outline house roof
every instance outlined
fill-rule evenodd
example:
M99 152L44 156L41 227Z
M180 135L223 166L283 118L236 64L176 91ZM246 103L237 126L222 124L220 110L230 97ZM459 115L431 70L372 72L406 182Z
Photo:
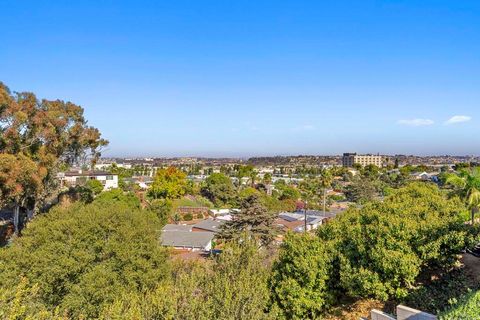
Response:
M221 226L224 222L224 221L215 220L210 219L204 220L203 220L192 226L195 228L213 232L218 232Z
M303 213L302 213L283 212L279 214L279 217L287 221L291 221L290 222L299 220L302 221L303 221L305 217Z
M64 175L69 177L78 176L97 176L116 175L105 171L80 171L82 172L76 171L68 171L70 172L65 172Z
M172 232L166 231L168 232L162 232L161 237L161 241L162 245L167 246L179 247L192 248L199 248L203 249L213 240L214 236L214 232L200 232L178 231Z
M162 231L166 232L183 231L189 232L192 230L192 226L190 225L184 225L170 224L166 224L162 229Z
M287 229L294 231L297 227L302 226L304 225L304 221L297 220L291 221L290 221L280 217L276 219L276 224L281 226Z
M323 217L319 217L311 216L307 216L307 224L312 224L310 225L319 224L325 219L327 218Z

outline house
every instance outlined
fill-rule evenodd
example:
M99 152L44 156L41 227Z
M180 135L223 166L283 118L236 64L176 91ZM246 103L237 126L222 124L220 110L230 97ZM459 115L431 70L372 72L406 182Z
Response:
M212 248L212 242L214 237L214 233L210 232L199 232L180 231L176 232L163 232L161 236L161 242L163 246L172 247L176 249L185 249L191 251L210 251Z
M219 232L219 231L221 227L224 223L224 221L215 220L211 219L208 219L200 221L192 226L192 231L195 232L211 232L215 233Z
M275 221L277 225L278 226L285 231L287 231L302 232L304 228L304 221L298 220L289 221L289 220L279 217Z
M61 186L72 187L83 185L89 180L97 180L101 182L104 187L104 190L108 190L118 188L118 175L109 173L104 171L88 171L78 170L76 171L71 171L57 174L57 178L59 179Z
M228 221L232 220L232 215L236 213L240 212L240 209L210 209L209 212L210 215L214 217L215 220Z
M335 217L336 213L327 212L323 213L322 211L312 210L293 212L283 212L279 214L276 223L285 230L290 230L296 232L304 232L306 226L307 231L315 230L316 229L331 218Z
M149 176L134 176L130 178L124 178L123 181L128 184L136 184L141 188L139 189L146 190L153 182L153 178Z
M172 224L166 224L162 229L163 232L177 232L181 231L186 232L191 232L192 230L192 226L190 225Z
M162 230L160 240L162 245L165 246L172 247L176 249L181 249L191 251L210 251L212 248L212 243L214 236L214 232L192 232L192 226L185 225L181 225L167 224Z

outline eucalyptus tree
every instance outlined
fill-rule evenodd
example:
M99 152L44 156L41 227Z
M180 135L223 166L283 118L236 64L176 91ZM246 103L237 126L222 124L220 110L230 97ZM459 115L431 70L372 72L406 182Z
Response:
M26 166L35 166L41 180L40 192L32 193L27 210L31 210L33 216L34 210L41 201L58 189L56 176L58 171L76 163L77 164L89 160L93 164L100 155L101 148L107 145L108 141L102 139L99 130L93 127L89 126L83 114L83 108L73 103L60 100L50 100L44 99L40 100L31 92L12 93L7 86L0 82L0 154L20 157ZM6 167L0 168L4 173L11 169L14 176L15 167ZM6 202L8 199L2 195L1 201ZM34 163L27 164L27 158Z

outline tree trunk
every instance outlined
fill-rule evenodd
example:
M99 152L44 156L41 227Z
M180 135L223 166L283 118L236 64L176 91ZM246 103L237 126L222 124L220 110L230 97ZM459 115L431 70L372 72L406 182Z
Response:
M28 221L32 220L35 214L35 207L34 207L30 209L27 209L27 215Z
M473 227L475 220L475 208L472 208L471 211L471 223Z
M20 206L16 203L15 202L14 211L14 219L13 223L14 223L15 234L18 235L19 233L19 229L20 211Z

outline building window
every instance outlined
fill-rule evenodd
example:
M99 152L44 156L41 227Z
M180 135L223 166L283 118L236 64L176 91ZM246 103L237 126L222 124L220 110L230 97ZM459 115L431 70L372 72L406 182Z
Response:
M106 178L106 180L113 180L113 175L107 175Z

